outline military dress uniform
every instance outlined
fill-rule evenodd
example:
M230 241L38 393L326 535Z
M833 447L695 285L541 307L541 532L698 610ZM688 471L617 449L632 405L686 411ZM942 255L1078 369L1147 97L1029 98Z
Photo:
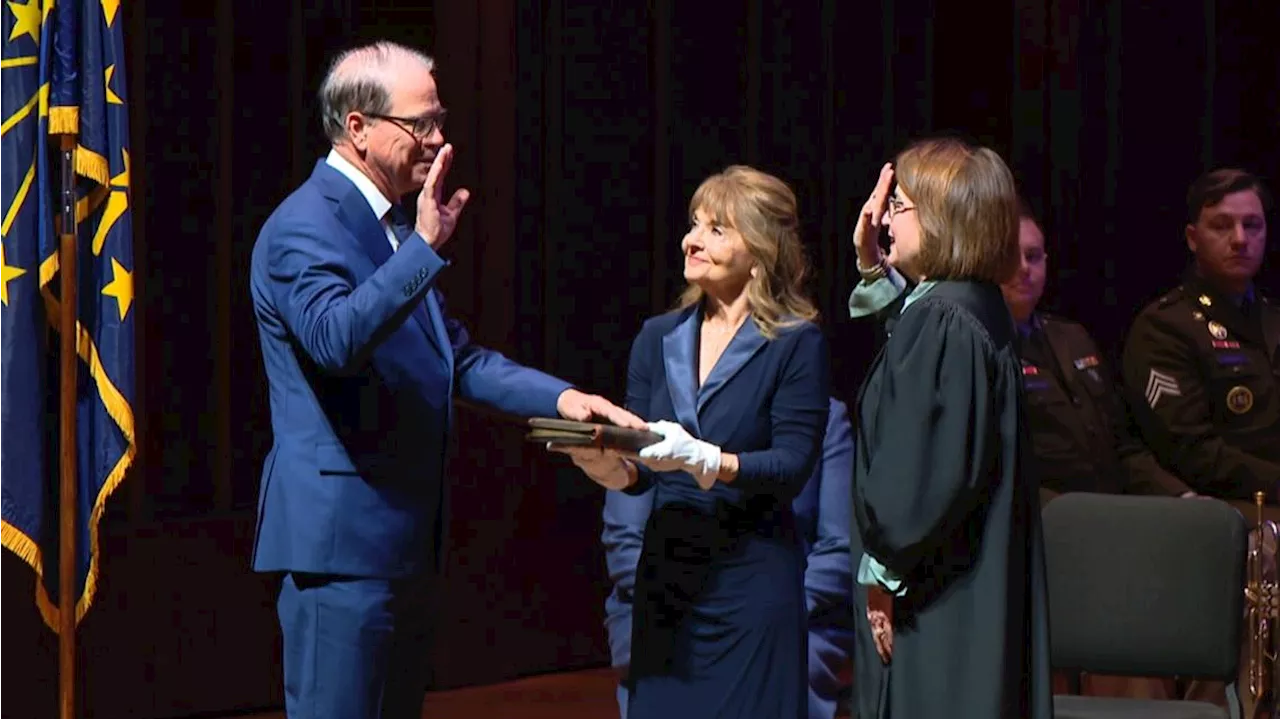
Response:
M1179 496L1192 489L1161 466L1151 452L1134 436L1125 405L1106 360L1085 328L1076 322L1037 312L1019 331L1027 420L1040 475L1042 502L1060 493L1078 491Z
M1280 307L1257 295L1234 302L1196 277L1146 307L1137 317L1130 332L1124 351L1124 375L1136 418L1148 445L1166 466L1200 493L1226 499L1252 500L1253 492L1265 491L1268 503L1276 504L1280 478Z

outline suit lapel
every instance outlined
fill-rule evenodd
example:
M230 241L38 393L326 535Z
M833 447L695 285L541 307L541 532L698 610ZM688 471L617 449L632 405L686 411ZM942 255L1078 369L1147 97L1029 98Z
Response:
M392 257L393 250L387 238L384 226L380 218L376 217L368 202L353 183L322 159L317 162L311 178L320 185L321 193L335 202L337 206L336 216L341 224L356 238L376 269ZM411 315L451 367L452 355L447 340L441 343L440 334L429 314L429 309L425 303L418 303L412 310Z
M696 307L689 309L685 318L663 337L663 358L667 384L676 417L680 424L696 436L700 436L696 403L697 366L695 357L699 326L698 311Z
M705 383L698 389L697 400L697 409L700 413L711 398L721 391L746 364L757 353L765 346L767 340L760 332L754 321L748 318L737 331L709 374Z

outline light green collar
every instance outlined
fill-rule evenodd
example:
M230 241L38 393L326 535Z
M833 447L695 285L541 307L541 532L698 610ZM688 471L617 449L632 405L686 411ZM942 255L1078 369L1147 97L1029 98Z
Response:
M926 279L914 288L904 301L902 309L904 311L915 301L921 298L934 288L938 282Z

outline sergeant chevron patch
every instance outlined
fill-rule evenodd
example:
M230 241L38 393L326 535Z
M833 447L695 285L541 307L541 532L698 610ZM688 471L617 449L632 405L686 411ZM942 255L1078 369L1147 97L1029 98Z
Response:
M1149 405L1154 408L1161 397L1166 396L1181 396L1180 389L1175 378L1171 376L1152 369L1149 376L1145 394Z

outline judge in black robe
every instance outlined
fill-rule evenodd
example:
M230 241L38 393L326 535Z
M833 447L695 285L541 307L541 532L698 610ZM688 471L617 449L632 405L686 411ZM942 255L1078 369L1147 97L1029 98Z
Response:
M887 198L894 171L889 169L862 213L858 233L886 218L895 243L887 261L919 283L904 303L858 397L853 506L865 553L854 560L859 583L880 587L893 596L893 655L887 671L870 672L880 685L855 682L860 717L1051 718L1052 712L1046 584L1035 477L1029 471L1030 447L1024 431L1020 365L1014 325L997 284L1017 266L1017 199L1010 173L996 153L944 139L912 146L897 159L897 191Z

